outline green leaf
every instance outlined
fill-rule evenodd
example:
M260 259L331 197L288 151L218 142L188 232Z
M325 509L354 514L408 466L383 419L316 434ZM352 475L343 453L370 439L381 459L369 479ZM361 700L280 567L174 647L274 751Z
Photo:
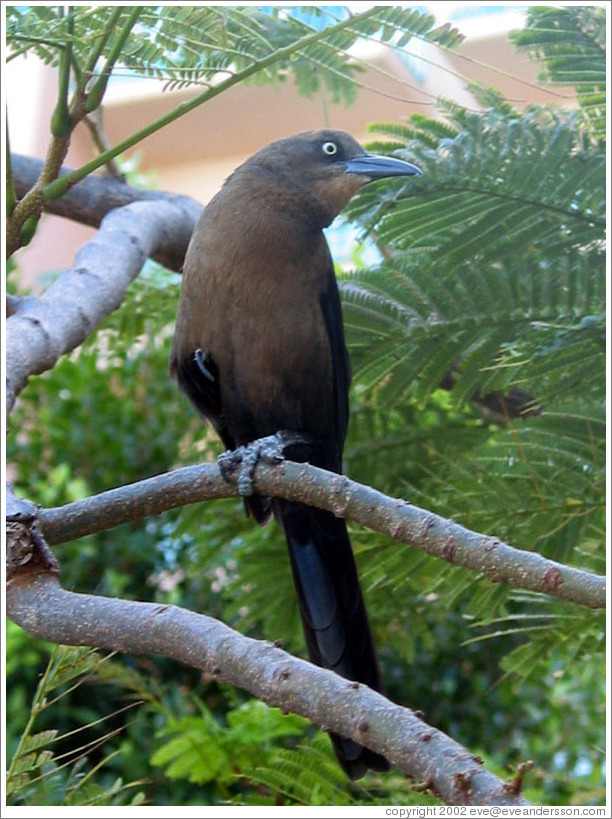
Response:
M586 121L595 136L603 140L606 134L606 17L605 8L566 6L561 8L547 7L530 7L526 28L511 34L511 39L518 48L527 52L544 64L541 78L558 85L573 86Z
M185 717L174 724L171 730L177 734L164 744L160 746L150 759L152 765L165 768L166 775L172 779L184 779L200 785L215 779L222 772L227 779L230 759L223 746L223 742L219 732L215 735L211 733L209 725L204 725L199 717Z
M278 738L302 734L305 727L311 724L305 718L292 714L284 714L277 708L271 708L261 701L255 700L249 700L238 708L231 711L226 718L233 738L237 741L246 745L259 744Z

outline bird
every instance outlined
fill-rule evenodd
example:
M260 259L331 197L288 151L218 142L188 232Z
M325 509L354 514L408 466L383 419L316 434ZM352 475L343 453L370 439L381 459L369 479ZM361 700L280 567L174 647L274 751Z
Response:
M323 128L278 139L252 155L232 173L204 209L192 235L184 261L180 296L170 358L170 373L201 415L210 422L228 451L284 430L301 437L284 452L286 457L340 474L349 417L350 364L344 336L341 303L330 250L323 232L364 184L385 178L420 175L419 167L396 157L369 154L348 132ZM247 513L263 526L273 515L284 531L307 649L312 662L382 693L386 692L345 521L330 512L296 502L253 495L243 498ZM368 770L385 771L390 767L385 757L340 735L330 734L339 764L351 780L361 778Z

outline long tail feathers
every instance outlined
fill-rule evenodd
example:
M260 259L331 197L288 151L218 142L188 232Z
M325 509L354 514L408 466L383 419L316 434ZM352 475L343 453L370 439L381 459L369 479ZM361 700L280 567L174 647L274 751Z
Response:
M311 661L348 679L362 683L380 692L384 692L384 685L373 641L345 522L329 512L282 500L273 500L274 512L285 532L305 637ZM352 780L363 776L369 768L381 771L389 770L389 764L384 757L348 739L330 734L339 763Z

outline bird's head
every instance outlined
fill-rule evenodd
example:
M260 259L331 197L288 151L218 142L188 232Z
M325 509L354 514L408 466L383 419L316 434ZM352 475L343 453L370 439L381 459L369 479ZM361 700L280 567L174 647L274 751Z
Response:
M368 154L356 140L346 132L335 130L326 129L301 133L273 142L252 156L245 165L263 167L283 181L286 190L292 190L296 198L303 197L305 205L315 202L321 214L321 227L329 224L361 187L369 182L389 177L421 175L421 171L415 165L395 157Z

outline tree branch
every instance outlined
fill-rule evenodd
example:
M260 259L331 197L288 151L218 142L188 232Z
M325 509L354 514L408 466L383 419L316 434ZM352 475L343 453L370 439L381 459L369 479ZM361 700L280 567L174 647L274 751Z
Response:
M551 561L537 553L514 548L496 538L478 533L403 500L392 498L370 487L310 465L284 461L276 465L260 460L255 468L254 485L259 493L303 502L332 512L448 562L486 575L493 581L537 592L592 608L603 608L606 604L606 577ZM40 526L49 543L56 544L114 527L127 522L203 500L238 496L237 484L224 481L217 463L180 469L90 497L58 508L40 510Z
M443 801L453 805L528 805L512 786L485 770L480 760L443 733L425 724L412 710L394 704L373 690L287 654L277 645L248 638L212 618L177 607L73 593L63 590L55 573L37 559L23 561L23 550L32 526L27 510L12 521L14 537L7 544L11 552L13 539L19 543L21 566L15 561L7 589L7 609L10 617L35 637L61 644L91 646L130 654L156 653L206 671L215 678L244 689L269 705L307 717L320 727L339 733L385 755L395 767L419 781ZM37 539L30 539L32 554L41 547Z
M166 202L175 205L182 211L185 218L183 224L175 223L173 230L162 237L159 246L151 250L151 257L168 268L177 272L181 270L188 243L194 226L202 211L202 205L191 198L161 191L142 190L123 183L111 177L90 175L70 189L61 199L45 201L44 209L46 213L60 216L91 227L98 227L105 216L113 210L135 202ZM23 198L38 179L44 163L40 160L13 153L11 159L14 185L17 198ZM59 177L70 174L72 169L62 165Z
M62 275L46 292L42 300L33 297L14 301L12 315L6 321L6 340L7 414L11 411L17 395L26 386L29 376L51 369L62 355L79 346L98 325L105 318L121 304L130 283L139 273L147 257L154 255L159 248L175 243L174 236L181 235L185 248L194 225L194 209L184 210L181 204L158 200L151 202L136 202L110 212L103 218L98 235L78 251L73 268Z

